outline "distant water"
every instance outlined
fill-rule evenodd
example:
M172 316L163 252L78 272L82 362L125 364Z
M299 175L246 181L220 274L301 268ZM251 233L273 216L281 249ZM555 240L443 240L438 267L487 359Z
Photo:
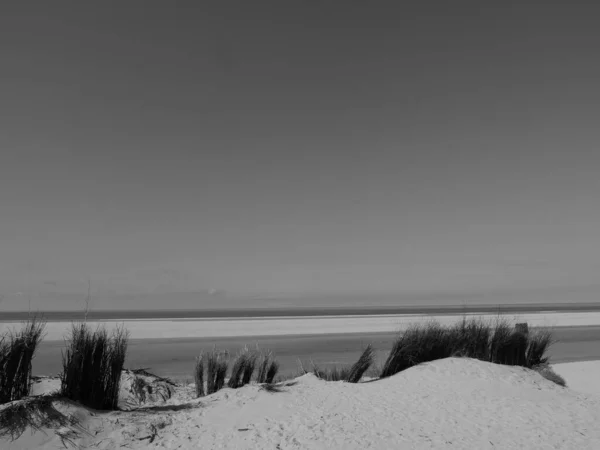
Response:
M600 302L594 303L532 304L445 306L440 307L436 306L358 307L259 308L247 309L235 308L223 309L167 310L94 310L90 311L87 318L91 321L113 320L158 319L171 319L228 318L271 317L287 316L300 317L323 316L356 315L409 314L457 314L465 313L510 314L557 311L555 312L595 312L600 311ZM83 320L84 316L82 310L76 311L52 311L38 312L48 321L76 321ZM0 321L18 321L27 320L29 312L6 312L0 311Z
M195 357L204 352L208 352L215 348L234 354L246 346L272 351L280 365L280 374L286 376L298 375L299 361L310 369L313 363L322 368L353 364L367 344L371 344L375 353L375 368L383 364L398 335L394 333L370 333L300 336L274 336L198 338L152 339L132 339L129 344L126 367L131 368L145 368L161 376L171 377L180 380L191 379ZM550 349L549 353L553 363L600 359L600 327L565 327L554 330L554 337L557 341ZM66 344L61 341L43 341L33 361L33 374L38 375L58 374L61 370L61 356Z

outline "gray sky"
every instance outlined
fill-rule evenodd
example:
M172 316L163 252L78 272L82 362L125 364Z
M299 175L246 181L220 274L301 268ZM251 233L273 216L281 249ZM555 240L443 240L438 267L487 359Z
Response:
M0 11L0 288L6 307L16 308L27 294L43 309L79 307L73 298L84 296L90 277L98 307L117 307L124 295L136 295L132 307L151 307L151 299L171 292L221 290L233 295L303 297L351 294L428 295L441 299L485 292L542 293L557 301L575 300L568 292L587 292L580 300L597 300L600 263L600 58L599 7L590 2L445 2L431 2L184 2L124 1L82 2L1 2Z

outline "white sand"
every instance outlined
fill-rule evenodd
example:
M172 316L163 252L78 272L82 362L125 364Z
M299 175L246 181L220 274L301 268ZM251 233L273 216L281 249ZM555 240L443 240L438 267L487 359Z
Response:
M567 382L568 387L579 392L596 395L600 396L600 361L586 361L582 362L578 362L555 364L553 366L554 371L563 377Z
M387 379L354 385L340 382L326 382L309 375L298 378L296 384L279 393L269 393L252 384L237 390L226 389L199 400L189 399L189 390L170 399L157 409L128 412L96 413L80 407L63 406L63 411L78 415L86 431L71 439L82 448L273 449L384 449L399 448L422 449L600 449L600 395L580 393L580 383L600 382L600 363L588 364L583 379L582 363L556 365L560 373L581 374L576 382L566 379L573 389L561 387L545 379L535 372L518 367L501 366L469 359L448 358L412 368ZM0 441L0 449L63 448L58 433L48 429L47 434L26 432L16 442ZM165 405L179 405L178 410L165 410ZM64 435L70 431L64 427L60 432Z
M463 315L380 315L370 316L336 316L236 319L152 320L143 320L88 322L92 327L104 325L110 329L122 324L129 330L131 339L199 337L258 336L333 334L383 332L394 332L404 329L411 324L433 320L446 324L456 323ZM513 323L520 322L528 322L530 326L581 326L600 325L600 313L581 312L583 313L535 313L515 315L503 315L502 317ZM46 327L45 340L63 340L72 323L67 322L49 322ZM0 323L0 333L7 328L14 328L16 324ZM486 320L496 320L498 315L476 315Z

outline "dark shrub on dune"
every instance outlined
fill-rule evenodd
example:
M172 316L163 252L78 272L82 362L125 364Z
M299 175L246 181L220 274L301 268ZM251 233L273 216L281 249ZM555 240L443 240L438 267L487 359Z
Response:
M526 353L528 344L527 340L527 336L519 332L513 332L507 335L502 334L501 339L494 340L495 349L491 352L492 357L489 361L497 364L526 366Z
M454 342L453 349L455 356L469 355L470 357L485 360L489 360L489 343L492 330L490 329L489 325L480 320L472 319L468 321L465 316L457 325L450 330Z
M453 355L457 347L456 336L452 330L444 328L437 323L432 322L423 326L412 326L399 336L394 345L382 369L381 377L387 377L418 364L448 357Z
M390 376L418 364L452 356L468 357L505 365L516 365L531 368L548 362L548 358L544 356L552 341L550 331L523 332L523 328L515 329L508 321L499 319L493 325L476 318L469 319L465 318L454 327L443 327L437 323L412 326L399 335L381 371L381 378Z
M45 328L45 322L34 317L26 322L20 331L13 332L11 331L0 337L0 404L18 400L29 395L32 364L33 359L37 348L42 339L43 332Z
M128 332L122 328L118 328L109 336L104 327L92 332L86 323L73 324L67 344L67 348L63 355L61 381L61 395L89 407L102 410L113 410L117 408L121 375L126 356L128 341Z
M493 326L491 336L489 343L490 353L489 361L491 362L503 364L508 361L513 359L514 347L517 343L513 338L514 331L508 322L499 319Z

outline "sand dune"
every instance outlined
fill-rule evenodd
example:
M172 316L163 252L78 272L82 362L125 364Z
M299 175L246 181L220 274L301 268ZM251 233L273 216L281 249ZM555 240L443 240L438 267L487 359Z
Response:
M583 386L599 379L600 362L556 365L557 372L574 376L569 388L563 388L545 379L537 373L520 367L502 366L470 359L448 358L412 368L387 379L353 385L341 382L325 382L309 374L296 379L297 384L283 388L282 392L270 393L253 384L237 390L226 389L199 400L191 399L190 389L179 388L174 397L149 408L125 412L100 413L65 404L59 406L65 413L77 415L81 424L78 437L69 434L69 429L24 434L14 442L0 441L2 449L64 448L60 438L66 435L82 448L114 449L123 446L127 448L286 449L383 449L400 448L423 449L518 449L600 449L600 395L584 392Z

